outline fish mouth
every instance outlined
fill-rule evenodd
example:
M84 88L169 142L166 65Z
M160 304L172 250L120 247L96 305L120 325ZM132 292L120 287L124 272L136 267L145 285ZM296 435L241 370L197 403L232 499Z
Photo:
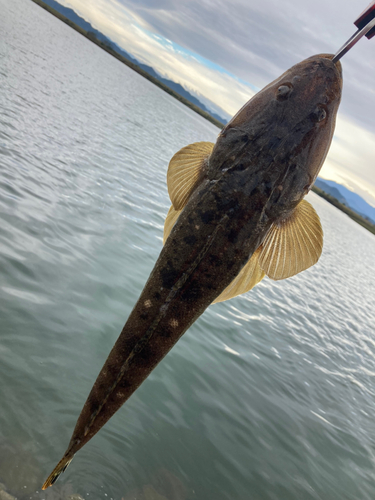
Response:
M342 77L342 66L340 60L334 63L334 64L339 73L341 79ZM316 57L320 57L326 59L333 60L334 56L334 54L320 54Z
M327 60L327 59L332 62L332 69L333 69L338 73L336 73L338 78L341 83L341 87L342 85L342 66L340 61L333 63L334 54L324 53L320 53L322 54L317 54L310 57L306 59L299 64L303 65L307 65L312 62L319 64L319 59L321 60L320 64L322 66L327 68L327 62L322 60Z

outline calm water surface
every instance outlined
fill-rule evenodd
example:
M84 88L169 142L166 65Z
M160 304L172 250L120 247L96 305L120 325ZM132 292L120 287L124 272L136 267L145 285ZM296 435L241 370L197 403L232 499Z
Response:
M163 222L169 206L165 178L169 158L184 145L199 140L214 141L219 130L83 38L29 0L0 0L0 480L18 499L61 499L74 492L91 499L142 500L327 500L375 498L375 288L375 237L313 194L308 197L320 214L325 232L325 246L319 265L291 279L276 283L266 279L247 295L210 307L120 411L77 456L56 486L42 493L39 487L64 452L77 417L95 378L140 293L161 248Z

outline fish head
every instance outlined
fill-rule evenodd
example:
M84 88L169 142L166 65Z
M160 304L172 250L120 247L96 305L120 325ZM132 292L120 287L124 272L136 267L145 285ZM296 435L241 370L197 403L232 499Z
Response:
M335 126L336 116L341 98L342 84L342 71L340 62L334 63L332 54L319 54L296 64L267 86L246 103L221 132L217 144L218 153L229 147L231 159L240 154L242 163L244 159L243 143L247 141L248 158L255 173L262 169L264 179L268 184L268 190L274 203L285 204L283 210L287 211L294 208L311 188L323 164L331 143Z
M292 174L289 180L294 186L297 196L299 191L303 188L301 195L305 195L308 186L308 191L315 181L327 155L333 138L337 113L341 99L342 87L342 68L340 62L332 63L332 54L321 54L309 58L294 66L283 75L279 82L275 82L273 89L276 98L279 102L288 101L287 118L287 126L290 131L291 139L285 143L295 142L291 146L292 159L298 160L299 174L295 178ZM302 187L305 177L307 183ZM296 182L299 177L301 182Z

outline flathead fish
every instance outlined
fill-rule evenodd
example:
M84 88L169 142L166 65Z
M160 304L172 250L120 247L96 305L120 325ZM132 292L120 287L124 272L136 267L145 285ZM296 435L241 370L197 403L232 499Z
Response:
M165 244L138 301L105 363L85 403L64 456L43 485L43 490L53 484L70 463L75 453L89 441L133 393L191 325L211 303L225 300L248 291L266 275L275 280L287 278L301 272L317 262L322 250L323 234L318 215L310 204L303 199L312 186L328 152L334 131L336 116L341 97L342 75L340 62L332 63L333 55L321 54L309 58L292 67L253 97L232 119L219 134L216 143L200 142L182 148L170 161L167 177L168 189L172 205L165 220L164 236Z

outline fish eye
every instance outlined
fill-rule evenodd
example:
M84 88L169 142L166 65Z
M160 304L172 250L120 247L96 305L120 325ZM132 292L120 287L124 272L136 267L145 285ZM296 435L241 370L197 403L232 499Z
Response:
M321 122L326 119L327 115L327 113L326 108L322 105L318 105L315 109L312 114L312 120L316 122Z
M319 122L324 120L326 118L327 114L326 110L322 107L320 107L318 113L318 120Z
M283 100L287 98L290 94L292 90L292 88L291 86L287 84L282 84L284 85L279 86L276 93L276 98L279 100Z

